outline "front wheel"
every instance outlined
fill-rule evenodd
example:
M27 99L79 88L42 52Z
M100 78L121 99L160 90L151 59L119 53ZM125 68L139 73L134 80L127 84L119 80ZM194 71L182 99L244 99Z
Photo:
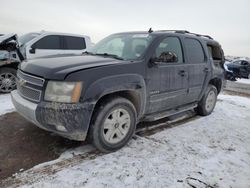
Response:
M117 150L126 145L131 138L135 131L136 123L136 111L134 106L128 99L118 97L114 99L109 99L102 103L94 114L93 116L89 134L91 141L96 148L103 152L112 152Z
M15 89L16 89L16 70L13 68L3 67L5 68L0 68L0 93L8 93Z
M209 84L205 93L201 100L198 104L198 106L196 110L199 115L205 116L211 114L214 109L215 105L216 105L218 92L217 93L217 88L214 86Z

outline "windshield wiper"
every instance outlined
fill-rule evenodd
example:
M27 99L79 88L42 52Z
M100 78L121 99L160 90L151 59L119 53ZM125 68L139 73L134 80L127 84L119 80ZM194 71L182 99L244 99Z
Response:
M120 60L125 60L119 56L114 54L104 53L97 53L92 55L95 55L109 57L110 57Z
M86 51L81 54L83 55L95 55L91 52Z

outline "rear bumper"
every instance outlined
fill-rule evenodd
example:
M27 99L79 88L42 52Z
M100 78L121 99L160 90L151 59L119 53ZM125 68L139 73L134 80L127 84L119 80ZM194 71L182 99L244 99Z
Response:
M19 95L17 91L13 91L11 94L13 103L18 113L19 113L29 121L33 122L34 124L43 129L53 132L69 139L82 141L86 139L87 134L89 126L90 120L94 106L94 104L89 103L67 104L62 103L42 102L38 104L29 101L23 98Z

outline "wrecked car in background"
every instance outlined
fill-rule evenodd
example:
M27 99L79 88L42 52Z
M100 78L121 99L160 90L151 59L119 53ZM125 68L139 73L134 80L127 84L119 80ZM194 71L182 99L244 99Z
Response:
M11 93L13 103L17 111L28 120L43 129L54 132L70 139L82 141L87 138L93 143L95 147L104 152L114 151L124 146L131 138L135 131L136 124L141 121L150 121L158 119L191 109L195 109L197 113L204 116L212 113L224 81L224 71L223 67L224 59L223 51L219 43L208 36L196 34L185 31L150 31L148 32L131 32L114 34L104 39L83 55L79 56L58 57L43 59L36 59L27 61L21 64L17 74L18 81L17 89Z
M236 81L237 78L243 78L250 79L250 62L246 60L235 60L237 61L230 62L226 62L224 66L225 66L226 73L227 79L232 81Z
M41 32L35 32L26 34L19 37L15 34L11 34L0 36L0 93L7 93L11 91L16 88L16 80L15 82L17 68L20 62L31 59L37 58L41 58L46 56L62 54L73 54L77 55L81 54L92 45L90 37L83 35L68 34L64 33L48 32L43 31Z

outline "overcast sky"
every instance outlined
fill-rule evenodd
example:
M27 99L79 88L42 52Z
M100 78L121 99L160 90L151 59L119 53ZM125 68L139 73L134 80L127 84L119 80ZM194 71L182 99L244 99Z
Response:
M97 42L104 37L108 35L116 32L140 30L148 30L151 26L154 30L165 29L182 29L198 33L210 35L222 44L224 50L226 55L243 56L250 56L250 0L211 0L207 1L197 0L156 0L152 1L142 0L107 0L103 1L93 0L35 0L0 0L1 9L0 14L0 33L15 33L22 34L27 32L44 30L84 34L88 35L92 38L93 42Z

